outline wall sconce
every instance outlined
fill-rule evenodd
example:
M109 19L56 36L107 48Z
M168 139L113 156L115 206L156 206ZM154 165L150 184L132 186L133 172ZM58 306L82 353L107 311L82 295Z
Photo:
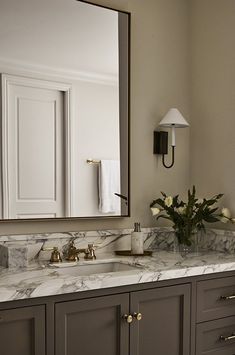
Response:
M185 119L179 111L179 110L175 108L171 108L163 118L160 122L159 125L161 127L166 127L171 128L171 136L172 158L172 162L168 167L165 163L165 155L168 154L168 132L164 131L154 131L154 149L153 153L156 154L161 154L162 156L162 163L165 168L170 168L174 165L175 151L175 128L184 128L189 126L188 122Z

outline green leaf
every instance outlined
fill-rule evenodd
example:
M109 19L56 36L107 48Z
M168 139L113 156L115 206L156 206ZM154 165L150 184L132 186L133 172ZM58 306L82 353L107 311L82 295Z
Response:
M209 209L208 212L210 214L216 213L215 212L219 209L217 208L212 208L214 209Z
M157 220L161 218L169 220L173 221L172 220L170 217L163 215L158 215L156 219Z
M153 207L157 204L161 206L164 206L165 205L163 200L159 198L154 200L153 200L151 204L150 203L150 207Z
M215 198L218 200L220 199L225 195L223 194L218 194L218 196L217 194Z
M173 206L178 207L179 206L178 199L179 195L177 195L173 197Z
M209 223L214 223L219 221L220 220L216 217L212 216L208 215L210 216L204 216L203 219L204 220Z
M210 200L206 200L206 201L205 205L210 206L216 203L218 201L216 199L212 199Z

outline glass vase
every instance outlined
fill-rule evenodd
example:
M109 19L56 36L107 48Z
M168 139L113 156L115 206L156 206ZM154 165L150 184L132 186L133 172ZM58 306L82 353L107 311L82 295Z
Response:
M174 252L180 253L183 256L185 256L189 254L192 256L196 256L199 255L199 245L198 247L199 241L199 236L198 231L191 232L189 240L191 244L189 245L182 243L180 243L178 238L177 235L178 234L175 234L174 243Z

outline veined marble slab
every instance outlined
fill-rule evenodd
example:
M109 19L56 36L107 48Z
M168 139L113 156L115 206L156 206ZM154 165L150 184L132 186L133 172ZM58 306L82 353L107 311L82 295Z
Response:
M123 272L107 273L85 276L70 276L57 268L52 268L44 265L36 264L26 269L0 269L0 302L38 297L70 293L119 286L144 283L207 274L219 272L235 270L235 256L228 254L215 252L205 253L199 256L193 256L189 255L183 258L180 254L171 252L161 251L153 253L153 257L116 257L112 255L107 255L89 263L95 263L117 261L138 267L137 269ZM78 265L86 264L89 262L80 261Z

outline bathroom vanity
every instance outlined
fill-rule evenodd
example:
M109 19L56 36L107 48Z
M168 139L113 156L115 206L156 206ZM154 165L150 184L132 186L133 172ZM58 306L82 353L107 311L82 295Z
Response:
M0 285L0 294L2 302L0 304L0 333L1 355L73 355L77 354L88 355L100 354L119 355L149 355L153 353L163 355L199 355L208 354L231 355L235 353L235 261L232 255L217 253L204 254L200 256L183 258L172 253L163 251L154 254L152 258L125 258L115 257L86 263L82 260L78 265L70 268L52 268L40 266L22 271L1 270ZM89 265L97 265L97 272L79 274L84 265L89 269ZM110 265L114 263L123 265L123 269ZM107 264L106 272L100 265Z

